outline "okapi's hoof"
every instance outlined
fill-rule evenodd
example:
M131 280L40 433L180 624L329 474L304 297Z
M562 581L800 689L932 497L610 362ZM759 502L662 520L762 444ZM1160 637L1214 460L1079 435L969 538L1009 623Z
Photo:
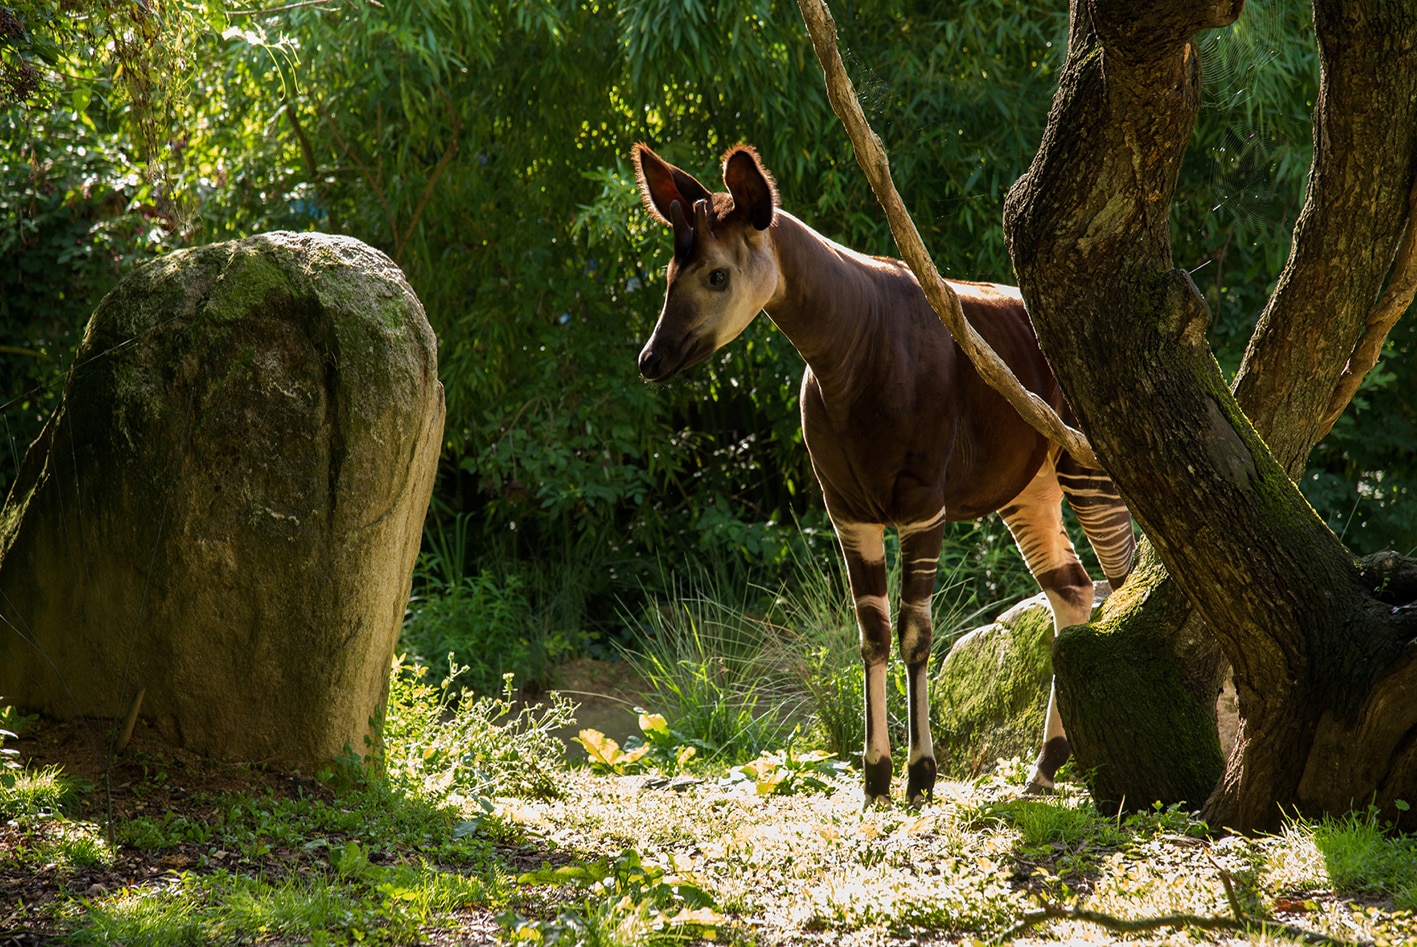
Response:
M879 802L889 802L892 767L891 759L887 758L874 762L864 762L863 766L864 774L866 806L868 807Z
M910 806L917 808L933 800L933 787L936 781L936 761L931 758L922 758L908 765L907 799Z
M1031 793L1049 793L1055 788L1054 776L1070 756L1070 748L1066 737L1058 736L1048 740L1043 747L1035 763L1025 791Z

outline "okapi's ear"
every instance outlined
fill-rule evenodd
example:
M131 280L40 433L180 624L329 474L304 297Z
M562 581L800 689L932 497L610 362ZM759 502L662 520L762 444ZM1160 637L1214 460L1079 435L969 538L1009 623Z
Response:
M637 142L632 151L640 191L646 208L659 222L667 224L672 224L672 204L677 201L686 213L698 200L709 200L711 193L691 175L664 161L645 144Z
M725 154L723 168L723 179L734 201L735 211L742 214L757 230L765 230L771 225L778 199L775 183L770 174L763 166L755 150L748 145L737 145Z

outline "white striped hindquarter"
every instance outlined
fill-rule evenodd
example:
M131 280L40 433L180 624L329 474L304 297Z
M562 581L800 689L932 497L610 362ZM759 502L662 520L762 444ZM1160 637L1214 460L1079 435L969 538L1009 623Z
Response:
M1131 568L1135 549L1131 517L1107 474L1078 464L1069 455L1053 452L1027 488L1015 499L999 511L1017 543L1029 569L1049 599L1055 631L1090 620L1094 585L1083 567L1062 523L1061 498L1066 494L1113 588L1121 586ZM1029 787L1036 789L1051 788L1056 770L1069 755L1064 726L1057 705L1055 686L1049 693L1043 748L1035 764Z
M1058 482L1097 556L1100 567L1114 589L1121 587L1133 567L1136 548L1132 517L1120 496L1110 476L1100 469L1087 467L1065 453L1059 457L1056 467Z

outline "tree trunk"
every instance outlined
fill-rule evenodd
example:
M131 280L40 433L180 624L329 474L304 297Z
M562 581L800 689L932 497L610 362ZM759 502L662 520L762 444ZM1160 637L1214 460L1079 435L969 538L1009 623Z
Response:
M1124 807L1138 810L1158 801L1164 804L1203 801L1222 775L1225 763L1217 734L1216 701L1226 666L1222 653L1149 545L1144 547L1137 567L1123 588L1110 596L1101 619L1064 630L1054 641L1053 662L1057 695L1078 769L1086 774L1095 803L1104 812Z
M1394 559L1360 564L1327 529L1289 479L1291 443L1278 462L1231 394L1204 339L1210 313L1186 274L1172 266L1169 229L1171 195L1199 102L1200 65L1193 37L1201 29L1228 25L1240 12L1241 2L1128 4L1116 0L1074 1L1067 59L1040 151L1007 200L1004 224L1019 281L1043 347L1099 457L1114 477L1173 580L1151 577L1138 584L1148 600L1115 621L1141 630L1161 611L1173 638L1185 625L1167 581L1177 582L1234 667L1243 724L1223 778L1202 810L1213 825L1272 830L1284 811L1342 811L1374 800L1389 819L1403 818L1395 802L1417 796L1417 609L1403 608L1417 590L1407 567ZM1272 334L1258 333L1250 360L1259 404L1288 397L1285 380L1312 370L1299 347L1268 356L1278 342L1334 333L1339 351L1351 352L1396 246L1412 178L1411 140L1406 160L1364 204L1377 232L1331 236L1352 267L1376 259L1377 283L1346 280L1332 297L1366 300L1356 317L1330 308L1270 306ZM1391 51L1363 49L1373 36L1404 38L1403 56L1411 56L1412 13L1372 2L1363 10L1322 1L1316 15L1322 47L1363 58L1385 56L1381 69L1367 65L1366 109L1410 134L1412 95L1386 105L1379 74L1398 71ZM1079 679L1089 662L1071 660L1089 649L1059 638L1060 697L1081 758L1101 747L1108 774L1126 773L1136 749L1101 737L1075 696L1095 683ZM1274 434L1304 441L1306 428L1277 411L1262 413ZM1371 202L1389 196L1401 204L1395 227ZM1300 400L1328 402L1333 380L1329 379ZM1341 177L1328 185L1316 176L1309 202L1330 187L1350 188ZM1134 706L1106 710L1113 722L1132 717ZM1306 272L1296 243L1293 278L1301 283ZM1173 768L1182 765L1175 744L1164 747ZM1144 787L1127 798L1144 805L1153 798Z

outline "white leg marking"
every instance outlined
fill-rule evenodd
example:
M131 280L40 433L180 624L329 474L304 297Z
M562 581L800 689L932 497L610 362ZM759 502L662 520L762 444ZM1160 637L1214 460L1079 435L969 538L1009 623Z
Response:
M931 734L928 692L924 687L916 689L910 696L912 701L911 718L917 722L916 726L920 742L910 748L909 762L914 763L927 756L933 758L933 738Z
M866 667L866 704L868 741L865 750L865 762L869 764L890 759L891 751L890 746L886 705L887 675L887 664Z
M1044 738L1045 743L1052 738L1066 736L1057 704L1056 681L1051 685L1047 711Z

